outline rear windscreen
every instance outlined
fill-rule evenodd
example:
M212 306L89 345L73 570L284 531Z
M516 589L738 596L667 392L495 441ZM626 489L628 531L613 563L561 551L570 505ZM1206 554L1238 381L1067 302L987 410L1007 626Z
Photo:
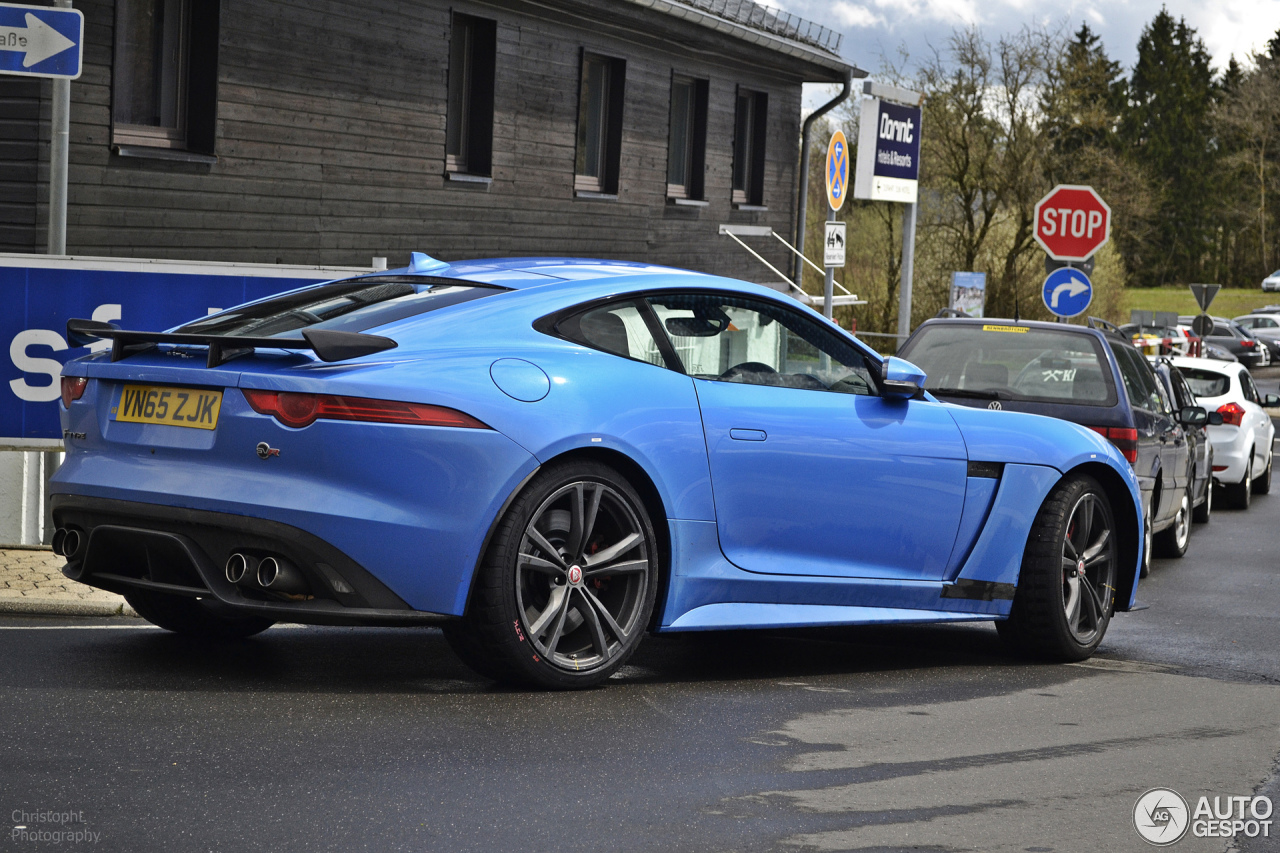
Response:
M175 330L180 333L207 334L225 336L300 336L288 334L306 328L360 332L413 316L501 292L502 288L421 276L375 276L334 282L279 295L187 324Z
M1094 336L1012 325L990 324L941 324L923 327L898 355L918 365L927 374L926 389L936 394L997 400L1017 400L1099 406L1115 406L1117 398L1109 364L1098 341Z
M1230 377L1211 371L1193 368L1182 367L1180 368L1184 378L1197 398L1204 397L1218 397L1228 394L1231 384Z

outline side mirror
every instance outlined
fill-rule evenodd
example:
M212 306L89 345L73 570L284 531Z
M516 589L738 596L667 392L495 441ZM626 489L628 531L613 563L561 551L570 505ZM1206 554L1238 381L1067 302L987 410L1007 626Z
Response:
M1203 407L1195 406L1182 407L1178 414L1178 421L1183 425L1189 427L1201 427L1206 425L1209 420L1209 414Z
M1275 407L1280 406L1280 396L1273 394L1268 394L1263 396L1263 407Z
M916 365L895 356L889 356L883 361L881 376L884 396L888 398L901 398L906 399L916 396L923 388L927 375Z
M1208 412L1207 421L1207 425L1220 426L1225 422L1223 416L1219 411Z

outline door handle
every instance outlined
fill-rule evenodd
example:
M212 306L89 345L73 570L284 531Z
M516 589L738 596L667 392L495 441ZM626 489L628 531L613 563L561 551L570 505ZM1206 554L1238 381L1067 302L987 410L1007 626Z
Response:
M735 440L746 441L765 441L767 437L766 431L755 429L734 428L729 431L730 438Z

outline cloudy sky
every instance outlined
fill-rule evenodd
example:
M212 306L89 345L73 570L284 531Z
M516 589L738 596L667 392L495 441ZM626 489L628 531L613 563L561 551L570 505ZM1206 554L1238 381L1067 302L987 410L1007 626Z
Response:
M1129 69L1136 60L1136 45L1143 27L1163 5L1155 0L762 0L767 5L778 7L845 33L842 54L859 67L873 71L881 66L881 56L895 57L901 45L913 56L923 56L931 45L941 46L953 28L978 24L993 41L1000 33L1017 30L1025 24L1064 25L1074 30L1084 20L1101 36L1108 54ZM1216 67L1221 68L1233 53L1242 60L1251 50L1262 50L1268 38L1280 28L1280 0L1169 0L1165 4L1173 15L1185 18L1205 42Z

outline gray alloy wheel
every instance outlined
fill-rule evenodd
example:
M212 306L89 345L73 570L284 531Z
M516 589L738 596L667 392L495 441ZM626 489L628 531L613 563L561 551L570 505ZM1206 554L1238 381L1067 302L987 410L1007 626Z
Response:
M607 678L631 656L647 629L655 602L659 565L657 539L644 503L630 483L612 468L593 462L569 462L544 468L512 503L496 529L476 579L466 617L445 627L445 637L459 657L476 671L500 681L563 689L589 687Z
M1153 538L1151 517L1152 511L1149 507L1144 514L1143 526L1144 530L1142 559L1139 571L1139 578L1145 578L1150 575L1153 547L1154 543ZM1152 500L1154 504L1157 495L1153 494Z
M1208 523L1211 518L1213 498L1215 490L1212 475L1210 474L1206 483L1204 499L1200 505L1193 510L1193 520L1197 523ZM1208 469L1212 472L1212 457L1210 457L1208 463Z
M1251 503L1253 479L1252 475L1254 450L1250 448L1245 474L1239 483L1226 485L1224 489L1228 505L1234 509L1248 509Z
M1091 655L1103 639L1113 611L1118 568L1118 547L1116 527L1110 504L1099 483L1088 476L1065 477L1041 506L1029 538L1009 619L995 623L1003 639L1019 649L1057 660L1083 660Z
M516 564L515 589L517 607L527 639L544 659L568 673L603 667L624 650L634 635L643 630L648 614L644 607L653 571L650 546L636 508L616 489L599 481L579 480L566 484L545 499L526 524Z
M1191 514L1191 503L1188 486L1183 494L1172 525L1157 536L1154 543L1158 549L1161 557L1167 557L1180 558L1185 555L1189 543Z

